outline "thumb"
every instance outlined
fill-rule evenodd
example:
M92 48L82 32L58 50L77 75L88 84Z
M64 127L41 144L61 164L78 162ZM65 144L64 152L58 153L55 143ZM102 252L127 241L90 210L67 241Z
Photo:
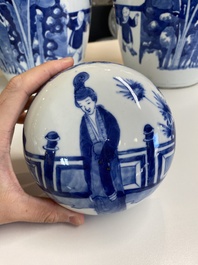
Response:
M66 223L70 223L74 225L79 225L83 224L84 220L84 216L82 214L73 212L61 206L54 202L50 199L43 198L41 199L37 198L33 198L30 200L33 208L33 212L31 213L30 211L30 221L33 221L42 223L61 223L59 222ZM35 217L31 214L35 212Z
M17 221L27 222L46 223L69 223L76 226L80 225L84 223L84 218L83 214L73 212L59 205L50 199L33 197L25 193L23 196L20 196L20 200L17 200L17 204L18 206L15 211L14 218Z
M35 222L44 223L70 223L74 225L80 225L84 223L84 217L82 214L73 212L61 206L49 199L43 198L38 198L30 197L27 202L24 206L25 213L24 218L25 219L21 221Z

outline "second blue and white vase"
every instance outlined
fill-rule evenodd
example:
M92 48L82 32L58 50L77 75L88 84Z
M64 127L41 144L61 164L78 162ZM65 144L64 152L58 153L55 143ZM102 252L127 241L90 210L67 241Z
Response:
M169 88L189 86L198 82L198 47L197 43L198 35L198 4L197 0L114 0L118 30L118 37L123 58L124 64L141 72L154 82L158 87L169 87Z

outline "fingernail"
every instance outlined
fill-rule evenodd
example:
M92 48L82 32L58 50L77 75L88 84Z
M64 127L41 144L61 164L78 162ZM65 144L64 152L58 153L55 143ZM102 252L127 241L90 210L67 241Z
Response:
M64 62L72 62L73 60L73 58L71 57L68 57L60 59Z
M72 224L77 226L82 224L82 222L78 216L70 216L69 218L69 222Z

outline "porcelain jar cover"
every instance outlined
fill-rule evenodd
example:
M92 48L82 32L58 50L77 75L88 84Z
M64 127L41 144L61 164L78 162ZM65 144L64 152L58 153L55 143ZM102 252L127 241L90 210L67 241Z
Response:
M76 64L83 61L88 40L91 16L91 0L35 0L27 1L15 0L11 1L1 0L0 5L0 68L6 77L8 79L46 61L57 59L70 56L74 58L75 65Z
M124 64L146 75L156 86L169 88L189 86L198 83L198 47L197 43L198 35L198 4L197 0L114 0L118 30L118 37Z
M60 204L75 211L91 214L111 213L127 209L144 199L156 189L165 177L170 167L174 155L175 145L175 126L171 111L160 91L143 75L127 67L117 64L101 62L79 64L61 73L46 84L37 95L30 108L25 121L23 138L25 159L32 174L41 188L53 199Z

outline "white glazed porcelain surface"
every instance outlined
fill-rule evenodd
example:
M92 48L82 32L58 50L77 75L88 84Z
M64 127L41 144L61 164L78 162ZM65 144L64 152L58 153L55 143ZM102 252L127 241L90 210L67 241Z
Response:
M142 73L150 79L157 86L163 88L183 87L192 85L198 83L198 73L197 56L198 52L197 45L197 24L198 6L197 1L184 1L160 0L162 1L155 0L151 1L147 0L114 0L116 12L118 29L118 37L123 59L125 65L134 69Z
M149 80L141 74L127 67L111 63L96 62L80 64L62 73L54 78L44 86L35 99L29 110L24 126L24 138L25 158L30 170L39 184L51 197L64 206L88 214L111 213L129 208L145 198L154 191L165 177L171 164L175 147L175 131L173 118L170 110L163 96ZM94 99L90 96L82 96L86 99L79 99L77 94L85 90L92 91L98 97ZM95 110L95 124L90 121L91 113L90 104ZM99 164L106 163L108 168L100 168ZM114 188L109 187L111 180ZM102 142L102 147L98 146L98 142ZM75 97L79 105L75 105ZM100 175L102 171L105 179ZM96 145L99 151L95 151Z
M74 62L75 64L83 62L85 53L86 46L88 41L91 16L90 12L91 4L91 0L85 0L81 1L77 0L54 0L48 1L42 0L38 1L34 0L24 2L22 5L20 0L15 0L11 1L0 1L0 59L0 68L8 80L14 76L46 61L57 59L70 56L74 58Z

